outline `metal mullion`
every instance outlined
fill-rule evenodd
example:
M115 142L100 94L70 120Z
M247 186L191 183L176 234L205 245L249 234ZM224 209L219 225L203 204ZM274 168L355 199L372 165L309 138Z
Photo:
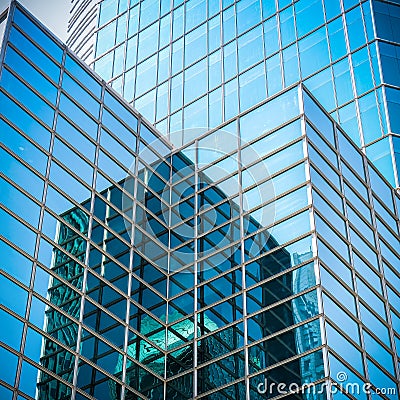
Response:
M376 211L373 206L371 210L371 215L373 227L373 231L375 240L375 248L378 254L377 255L379 266L379 271L384 279L381 279L382 293L385 300L384 305L388 327L391 348L393 352L394 371L398 380L400 376L399 357L396 350L396 338L393 325L391 313L391 304L389 299L383 263L383 257L381 249L379 233L376 218ZM374 197L372 189L369 167L370 165L366 157L363 157L364 172L365 172L369 200L372 204ZM397 389L398 391L400 387L398 382Z
M94 166L92 174L92 185L90 189L91 193L90 208L90 214L88 228L88 233L87 235L89 239L91 238L95 201L95 190L96 184L99 153L99 143L101 131L101 125L99 122L102 118L104 99L105 89L104 82L101 89L101 94L99 114L97 129L97 136L95 152ZM77 351L79 354L79 350L82 338L82 327L84 315L84 308L86 299L85 297L87 282L87 268L83 267L83 282L82 280L83 295L81 298L80 306L78 330L77 335ZM76 395L79 366L79 362L80 356L75 358L75 370L73 380L74 389L71 395L71 400L75 400ZM85 259L85 264L87 266L91 249L91 245L90 241L87 241Z

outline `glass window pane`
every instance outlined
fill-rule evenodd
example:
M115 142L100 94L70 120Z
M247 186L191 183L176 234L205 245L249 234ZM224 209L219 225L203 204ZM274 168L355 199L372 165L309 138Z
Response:
M42 120L46 124L51 127L53 122L54 114L54 110L46 103L36 94L6 69L3 69L1 79L1 84L7 91L36 116Z
M58 61L61 62L63 51L56 43L35 24L27 17L20 11L16 8L14 15L14 22L31 37L44 49L53 57Z
M13 49L10 45L7 49L5 62L8 66L33 87L41 94L47 98L51 102L55 104L56 99L57 95L57 88L46 78L39 72Z

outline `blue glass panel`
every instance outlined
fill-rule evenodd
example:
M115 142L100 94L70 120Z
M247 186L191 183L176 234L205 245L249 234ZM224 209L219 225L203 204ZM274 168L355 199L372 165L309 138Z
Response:
M341 13L341 6L339 2L328 0L324 0L324 3L326 15L326 19L329 20L335 17Z
M141 4L140 13L140 19L141 27L145 27L153 21L157 19L158 19L159 13L159 1L157 0L151 0Z
M276 12L276 9L275 2L266 1L262 1L262 9L263 19L265 19L269 17Z
M266 98L266 82L265 77L264 62L247 71L239 76L240 98L240 105L242 112Z
M298 59L297 46L294 44L282 51L283 62L284 76L284 81L285 87L289 86L299 80L299 66Z
M45 96L48 100L54 104L56 100L57 94L57 88L52 84L40 73L34 68L12 48L8 47L7 49L5 63L10 66L13 71L14 71L26 81L40 93Z
M191 0L186 6L186 24L185 28L187 32L198 25L206 19L206 10L207 6L205 2L200 0Z
M373 2L374 14L376 22L377 33L378 37L389 40L389 41L400 42L400 25L399 6L394 4L389 4L385 2L375 1Z
M46 168L47 162L47 156L23 136L16 131L9 125L2 120L0 120L0 138L2 143L7 146L7 148L11 150L20 157L42 174L45 175ZM43 132L45 134L47 133Z
M393 201L391 192L390 188L387 184L377 173L369 164L369 169L368 167L370 178L371 186L374 192L378 195L380 200L388 207L392 210L393 208ZM368 150L367 153L368 155Z
M227 81L233 77L237 74L237 55L236 42L234 41L227 45L223 48L224 66L224 80Z
M139 46L138 47L138 62L142 61L152 54L156 52L158 48L158 40L157 40L159 29L158 22L152 24L148 27L139 33L138 42Z
M59 114L57 121L56 132L63 138L71 145L85 156L91 161L94 162L95 145L72 125L63 117Z
M306 115L309 119L316 127L323 136L326 139L330 142L332 146L335 146L334 134L333 129L333 123L329 118L323 111L307 93L303 91L304 106L304 110Z
M0 265L0 268L8 273L14 277L27 286L29 286L31 274L32 261L28 260L27 258L4 242L0 239L0 249L2 256L2 261Z
M27 300L28 294L25 290L8 279L4 276L0 274L0 284L2 289L0 292L0 300L2 304L10 309L22 317L25 317L26 307ZM3 221L11 223L2 217L4 213L1 209L0 213ZM32 238L25 236L23 239L27 241ZM17 229L16 223L13 224ZM15 301L16 298L19 301ZM20 232L23 233L22 229Z
M2 196L1 200L2 204L25 220L29 224L34 227L37 227L38 223L40 208L39 206L2 178L0 176L0 192Z
M183 6L179 6L181 7L175 9L173 12L173 40L177 39L179 37L183 34Z
M14 386L15 375L16 369L17 371L18 358L17 356L8 351L2 347L0 347L0 356L2 360L3 367L2 368L2 380L9 384L10 386ZM5 369L4 366L8 366ZM2 392L1 390L0 393Z
M360 390L357 391L357 400L367 400L367 394L363 392L362 388L365 383L351 370L335 357L330 353L329 357L331 376L336 380L340 380L340 378L344 376L343 373L347 377L346 382L356 385ZM334 395L335 400L338 398L337 394ZM346 400L349 398L345 397Z
M156 85L157 71L157 64L156 60L158 56L156 54L145 61L141 63L137 66L136 91L136 97L138 97L144 93L150 88ZM182 59L179 57L180 64L182 63ZM175 54L179 55L176 53L173 53L175 58ZM175 71L176 73L181 67Z
M96 53L96 57L104 53L113 47L115 43L116 25L116 20L115 20L109 24L101 29L98 33L97 36Z
M0 331L0 340L19 352L19 350L22 335L22 331L23 323L19 320L2 310L0 310L0 319L2 328ZM2 373L4 373L4 369L3 367Z
M101 25L114 17L117 10L116 9L117 2L111 1L107 0L109 1L104 1L101 3L100 12L99 25Z
M184 77L185 77L184 86L184 102L188 103L195 99L195 98L199 97L205 93L207 89L207 71L206 58L185 70Z
M333 69L334 79L336 87L336 94L338 105L339 106L349 101L353 98L353 92L351 79L349 62L347 58L346 58L333 65Z
M300 55L301 67L303 77L306 77L316 71L324 67L329 64L329 56L328 47L325 29L321 28L308 36L299 41L299 51Z
M322 139L321 134L316 131L308 124L307 125L307 136L322 154L327 157L329 161L331 161L336 168L338 168L338 160L337 155L331 147Z
M332 80L332 72L330 66L320 72L304 81L304 83L306 86L321 104L325 109L329 111L335 108L336 104L335 101L334 88Z
M225 114L225 121L236 116L238 113L238 79L236 78L226 83L224 88L225 90L224 104Z
M369 90L374 87L372 75L368 51L366 46L353 54L352 57L355 79L356 87L358 95L360 95L365 92Z
M87 134L94 139L98 138L97 137L97 123L91 118L69 98L65 95L61 93L60 102L60 110L71 119Z
M359 99L359 103L361 122L363 127L364 141L367 144L381 137L382 132L378 110L379 110L379 105L377 101L375 95L375 91L364 96Z
M105 93L104 100L106 105L121 119L134 131L138 130L137 129L137 119L131 110L127 107L123 105L121 101L116 98L107 91Z
M185 35L185 67L202 58L206 55L207 51L207 25L203 24L191 32Z
M348 246L339 234L330 227L320 216L316 214L316 220L317 232L334 247L342 257L347 258L348 256Z
M34 63L46 74L50 77L53 81L58 82L60 73L60 68L46 55L35 45L23 35L16 29L12 29L10 35L10 42L14 44L16 48L20 50L22 53L30 56L30 60L34 60Z
M98 101L97 101L85 90L74 80L67 74L63 73L62 88L70 95L80 104L84 106L95 118L98 118L100 105Z
M320 211L322 215L329 216L329 222L334 225L334 226L345 238L346 234L346 228L345 223L342 216L337 213L324 199L315 192L313 194L313 199L315 207Z
M253 143L249 146L242 149L241 154L241 164L244 166L253 162L263 157L278 148L286 145L295 139L301 136L301 129L300 122L301 121L297 120L289 124L270 134Z
M113 54L113 53L114 52L110 52L98 59L93 65L94 70L105 80L107 81L111 79L112 77Z
M268 85L268 96L271 96L281 90L283 86L282 81L281 62L279 53L275 55L266 60L267 77Z
M330 319L343 329L345 333L358 344L360 341L358 327L356 322L339 306L329 297L324 293L323 296L324 311L329 319Z
M78 202L82 202L86 200L90 197L90 191L79 182L53 161L51 165L50 174L50 179L62 190Z
M306 34L310 32L316 28L324 23L324 17L322 1L320 0L314 0L306 2L302 1L295 3L296 15L296 20L298 36L301 37Z
M339 109L338 112L341 126L350 137L357 146L361 146L361 141L359 129L357 120L357 116L355 102L352 102L347 105Z
M291 43L295 41L296 38L293 11L294 13L293 7L289 7L279 13L280 25L281 48L285 47Z
M237 23L238 35L239 35L258 23L261 22L261 17L260 2L257 0L245 0L237 3Z
M262 134L299 115L299 110L297 89L292 89L249 113L242 117L240 121L240 125L241 137L243 142L248 142L258 137Z
M350 49L352 51L366 43L366 40L364 32L364 26L362 18L361 7L357 7L346 13L345 17L346 17Z
M89 184L91 184L92 179L93 171L92 167L76 154L76 153L57 138L56 138L54 142L53 151L53 155L67 167L83 180Z
M368 359L367 360L368 370L370 378L371 383L377 387L386 388L387 392L387 395L390 400L396 400L397 394L396 383L391 379L378 367ZM390 389L390 394L389 392Z
M0 170L8 177L21 187L41 201L42 197L43 185L43 181L37 176L29 170L13 157L2 149L0 149L0 157L1 161L0 166Z
M328 30L330 45L331 57L333 62L337 60L343 56L347 53L345 37L344 35L343 22L342 18L337 18L328 24Z
M388 328L368 309L362 304L360 305L361 320L365 326L375 333L389 348L390 344Z
M386 137L371 145L366 148L367 154L371 160L374 164L391 184L395 187L395 182L393 168L392 157L390 147L390 142L389 137Z
M223 15L222 16L223 20L222 24L223 30L223 42L224 44L228 42L234 38L236 36L235 19L234 7L230 7L230 8L223 11Z
M380 42L379 43L379 51L381 59L383 78L384 82L389 84L398 85L398 77L400 73L400 66L398 62L400 58L400 46L394 46L396 45Z
M23 30L44 49L53 57L58 61L61 62L63 51L56 43L35 24L20 11L17 8L14 14L14 22Z
M264 45L266 57L268 57L273 54L279 50L279 42L278 25L276 16L264 21Z
M340 298L340 302L354 315L356 315L355 300L353 294L340 282L329 272L325 268L321 267L320 269L321 273L321 284L330 294L336 298Z
M340 333L335 329L328 324L326 326L327 333L327 337L328 345L337 353L341 356L354 368L360 373L363 374L363 369L361 353L357 348L353 345Z
M239 53L238 51L239 65L239 72L243 71L252 65L263 59L262 25L259 25L253 29L249 32L238 38L238 45Z
M26 86L18 79L8 71L4 69L2 73L1 80L1 84L5 89L28 109L36 116L49 126L52 126L54 114L54 110L37 95L30 89Z

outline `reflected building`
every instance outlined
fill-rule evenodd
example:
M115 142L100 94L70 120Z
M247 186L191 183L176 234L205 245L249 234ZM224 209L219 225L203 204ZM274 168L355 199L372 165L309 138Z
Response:
M100 400L145 399L205 399L209 400L282 398L278 388L289 390L283 398L313 400L355 398L340 385L343 372L351 384L370 384L375 394L383 387L391 389L383 398L398 399L399 291L399 195L303 84L293 85L205 131L186 130L177 134L178 142L168 140L112 88L88 67L15 1L2 19L6 25L1 55L0 84L0 249L2 256L0 267L0 354L4 368L0 370L0 398ZM302 390L303 385L311 385L313 390Z

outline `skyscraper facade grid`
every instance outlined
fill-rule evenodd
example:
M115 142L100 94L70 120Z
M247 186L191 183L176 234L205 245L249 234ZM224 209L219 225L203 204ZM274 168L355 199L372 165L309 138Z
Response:
M97 4L97 28L91 26L90 33L81 36L81 43L85 39L86 46L83 51L71 41L71 46L106 80L166 135L195 127L207 130L229 120L241 112L297 82L302 81L323 106L348 133L357 145L362 148L393 186L400 187L398 168L400 145L400 121L398 115L400 100L399 81L400 6L397 1L375 0L208 0L145 0L105 0L101 2L91 1L92 7ZM189 133L180 137L175 136L178 146L191 140ZM83 21L79 27L87 27ZM86 15L81 6L81 14Z
M185 145L175 146L15 1L8 10L0 63L1 250L0 333L0 391L2 399L251 399L277 398L298 399L398 399L400 329L399 294L399 195L303 84L296 83L212 129L187 129L176 137L187 135Z

